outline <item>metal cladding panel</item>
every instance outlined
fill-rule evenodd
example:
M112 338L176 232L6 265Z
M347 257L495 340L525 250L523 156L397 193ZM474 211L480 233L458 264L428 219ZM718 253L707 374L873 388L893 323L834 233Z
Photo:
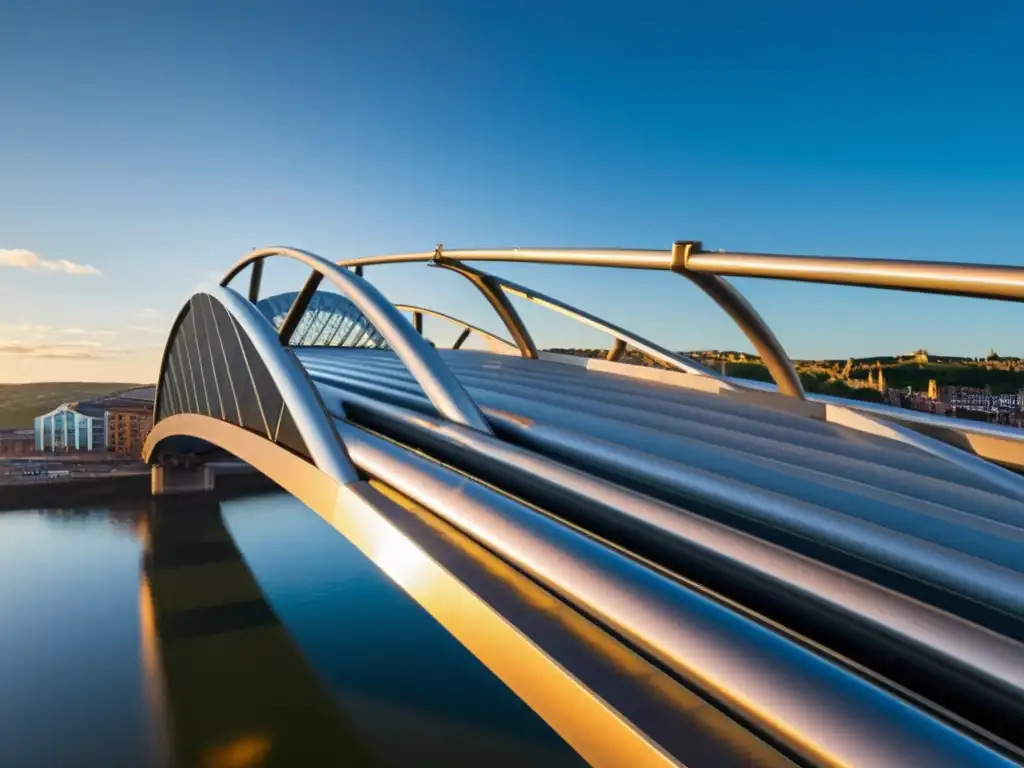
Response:
M191 300L171 340L160 382L160 401L157 421L179 414L197 414L217 418L258 434L308 458L309 451L273 377L243 328L217 299L207 294L197 294Z
M277 386L263 361L243 329L236 323L241 343L248 366L248 370L253 384L257 402L260 412L260 421L268 438L273 439L276 422L282 406L282 398Z
M207 295L206 300L208 311L208 324L214 373L217 379L223 418L231 423L241 426L240 407L237 394L236 380L240 378L238 372L232 372L227 353L228 343L235 340L230 319L225 311Z

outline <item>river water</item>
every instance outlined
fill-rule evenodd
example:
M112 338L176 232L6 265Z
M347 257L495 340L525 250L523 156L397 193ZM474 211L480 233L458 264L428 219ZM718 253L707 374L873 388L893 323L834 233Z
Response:
M0 764L15 766L209 766L214 767L298 765L575 765L580 760L548 727L353 546L294 498L278 492L223 500L155 502L144 498L79 509L30 509L0 513Z

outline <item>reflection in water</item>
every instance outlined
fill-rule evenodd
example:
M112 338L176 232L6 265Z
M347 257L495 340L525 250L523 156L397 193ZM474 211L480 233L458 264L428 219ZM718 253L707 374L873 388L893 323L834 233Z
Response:
M148 723L140 684L138 623L136 617L139 558L139 542L130 531L141 505L113 512L103 511L32 510L0 514L0 765L32 768L90 766L137 768L145 765Z
M140 593L144 651L149 673L151 700L169 730L169 761L176 765L227 768L238 766L370 764L368 753L335 707L267 601L225 526L215 499L190 499L188 506L155 500L143 522L144 566Z
M581 764L577 755L517 697L351 544L295 499L284 494L263 494L218 503L214 497L123 501L106 507L0 512L0 765L35 768L100 766L104 768L363 765L402 766L560 766ZM388 552L394 572L402 576L403 552Z

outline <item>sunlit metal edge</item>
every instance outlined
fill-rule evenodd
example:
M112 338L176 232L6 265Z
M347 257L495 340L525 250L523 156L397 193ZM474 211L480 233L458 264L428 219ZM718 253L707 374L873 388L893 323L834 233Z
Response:
M670 539L676 537L738 563L742 567L824 601L944 655L952 657L984 676L994 678L1019 694L1024 693L1024 646L908 597L737 530L615 484L604 479L545 458L536 453L431 416L343 390L333 390L339 394L341 410L347 402L368 410L385 420L444 442L448 446L544 481L586 500L614 509L626 519L640 520ZM326 405L331 411L334 398L325 394Z
M230 288L212 287L204 292L217 299L237 321L252 343L275 383L316 466L326 474L343 483L354 482L358 476L337 433L330 424L313 385L299 362L281 346L273 326L256 307Z
M510 341L450 315L434 310L418 306L403 304L396 304L395 306L399 311L408 312L417 312L438 318L469 330L483 337L503 346L514 350L518 349L514 343Z
M697 468L576 431L570 422L541 421L485 404L484 412L501 435L546 455L567 457L570 463L579 463L597 473L608 471L632 477L643 484L706 503L822 543L910 576L920 581L1017 615L1024 612L1018 572L856 517L752 485L718 472ZM352 382L343 372L317 376L318 387L324 383L345 390ZM420 410L429 403L422 396L407 391L390 400ZM369 391L384 392L372 386Z
M379 510L394 503L365 481L342 485L309 463L253 433L212 417L182 413L161 421L154 429L144 451L147 460L161 441L178 436L200 438L235 455L296 496L367 556L544 720L589 763L598 767L679 765L634 726L465 586L390 522Z
M490 432L490 428L474 402L447 368L437 353L412 327L406 318L370 283L352 272L310 252L284 246L271 246L250 252L231 268L221 280L221 285L225 286L250 263L273 256L295 260L327 278L367 319L380 333L406 366L441 413L451 420L485 432Z
M725 388L736 388L733 384L726 382L723 376L698 362L688 357L674 353L647 339L633 334L625 329L559 300L530 288L498 276L481 272L492 279L507 292L561 314L624 341L630 346L642 351L673 369L689 374L702 376L716 380Z
M434 463L339 420L339 427L358 466L438 515L638 645L683 676L696 681L732 711L756 723L811 761L835 767L922 764L934 766L1011 765L1004 757L910 705L733 612L676 585L655 572L631 562L623 556L541 516L483 486L469 482Z
M952 295L965 295L1004 300L1024 300L1024 269L1013 266L945 262L732 252L700 249L693 251L682 266L685 270L710 274L790 280L925 292ZM467 261L488 261L665 270L674 268L671 250L648 249L556 248L524 247L519 248L469 249L445 249L444 254L450 258ZM437 253L430 251L364 257L342 260L338 264L348 267L431 261Z

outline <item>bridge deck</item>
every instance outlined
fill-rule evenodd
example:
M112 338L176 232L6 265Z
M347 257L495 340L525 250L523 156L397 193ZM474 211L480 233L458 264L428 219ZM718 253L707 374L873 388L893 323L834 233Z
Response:
M422 339L422 310L413 309L413 324L358 274L296 249L272 248L249 253L224 279L223 286L251 262L250 301L225 286L192 298L175 323L163 365L155 428L146 444L148 461L189 465L219 446L258 468L309 505L391 577L590 761L608 761L594 740L594 716L623 737L618 746L658 763L670 739L630 701L614 702L615 674L585 681L572 669L578 655L545 648L532 610L517 619L487 596L473 567L460 574L408 525L412 514L448 541L458 533L496 559L485 571L505 563L582 622L581 627L640 656L668 674L671 689L690 690L791 757L812 765L1001 765L1024 754L1024 481L1005 467L1024 468L1023 441L1007 433L915 421L904 412L873 413L852 403L806 399L793 366L768 328L726 283L698 281L743 327L769 365L779 393L735 381L559 301L433 253L433 262L471 280L501 316L522 357L462 350L436 351ZM649 353L672 371L539 353L502 291L554 308L614 336L613 357L628 344ZM257 305L262 261L272 255L301 261L313 270L303 289L271 313ZM685 270L688 249L670 254L627 253L614 265ZM569 258L603 265L614 253L528 252L531 259ZM548 674L575 703L567 709L536 681ZM498 636L536 663L512 666ZM314 300L324 278L345 297ZM349 348L317 345L357 333ZM474 251L462 255L485 258L510 254ZM398 258L430 261L430 253ZM456 348L474 328L464 325Z

